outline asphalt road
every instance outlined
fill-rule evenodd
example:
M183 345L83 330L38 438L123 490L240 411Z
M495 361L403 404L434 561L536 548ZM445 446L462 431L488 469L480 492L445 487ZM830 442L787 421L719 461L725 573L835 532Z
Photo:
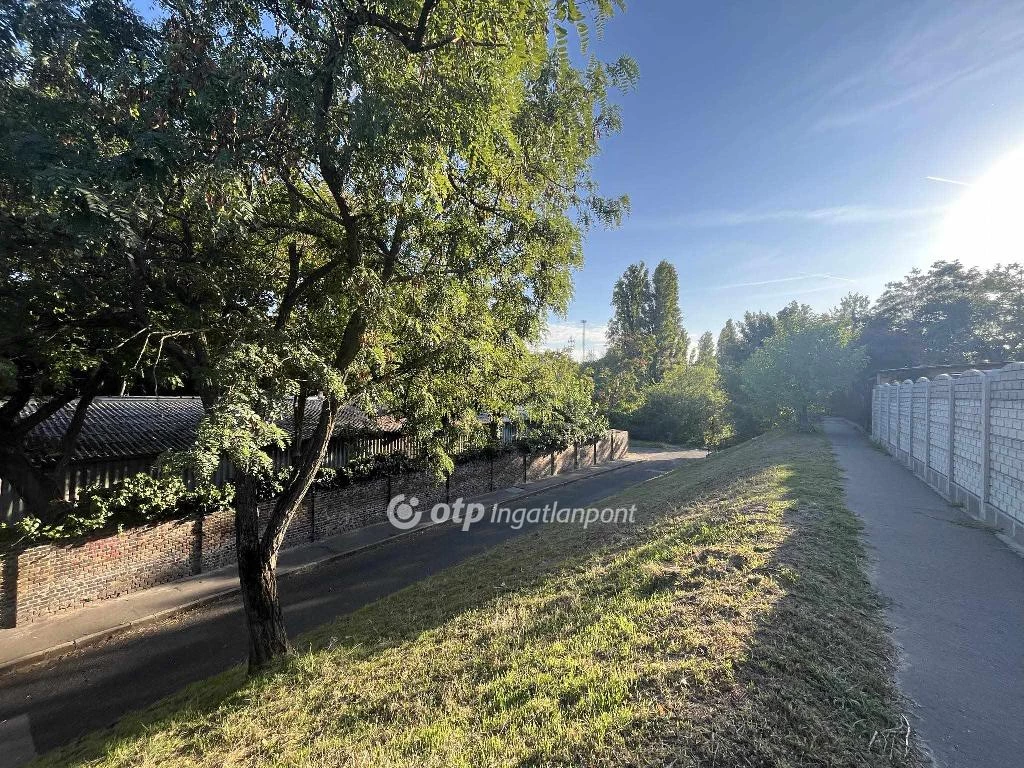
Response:
M240 600L235 596L159 624L147 626L62 658L0 677L0 723L7 722L0 732L0 766L21 764L23 751L41 753L70 742L83 734L112 725L127 712L152 704L189 683L214 675L245 660L246 638ZM507 526L481 523L464 532L454 526L440 526L390 544L281 579L280 588L288 630L292 637L354 610L530 530L528 526L516 531ZM542 492L513 506L540 506L557 501L560 506L585 506L677 467L687 454L644 450L643 462Z

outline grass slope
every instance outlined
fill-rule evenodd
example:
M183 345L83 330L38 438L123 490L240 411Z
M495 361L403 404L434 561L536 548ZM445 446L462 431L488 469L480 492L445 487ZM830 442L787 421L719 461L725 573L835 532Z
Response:
M892 648L884 630L878 598L864 576L858 522L842 505L839 474L826 443L820 436L770 434L627 491L607 504L639 504L637 526L581 530L577 526L551 525L325 626L302 641L307 649L264 678L249 682L238 669L189 688L170 700L47 760L59 764L210 766L231 765L464 766L500 765L853 766L920 765L920 756L901 715L901 702L891 682Z

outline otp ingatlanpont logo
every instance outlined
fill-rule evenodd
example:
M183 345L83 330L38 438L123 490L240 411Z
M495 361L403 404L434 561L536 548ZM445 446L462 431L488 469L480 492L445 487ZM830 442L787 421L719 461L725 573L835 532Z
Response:
M416 496L409 497L407 503L405 494L399 494L392 498L387 507L387 517L393 526L401 530L408 530L418 525L422 517L422 509L418 509L419 500Z

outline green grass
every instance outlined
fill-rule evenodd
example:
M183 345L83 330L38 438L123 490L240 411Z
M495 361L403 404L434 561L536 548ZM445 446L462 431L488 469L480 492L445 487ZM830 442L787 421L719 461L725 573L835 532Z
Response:
M211 766L230 765L469 766L499 765L854 766L920 765L920 755L902 717L902 703L891 682L893 648L884 630L879 599L864 576L858 522L842 505L838 471L822 436L773 433L619 494L609 505L638 503L637 525L583 530L576 526L550 525L325 626L300 641L305 649L270 674L249 682L240 668L190 687L176 696L46 760L56 764Z

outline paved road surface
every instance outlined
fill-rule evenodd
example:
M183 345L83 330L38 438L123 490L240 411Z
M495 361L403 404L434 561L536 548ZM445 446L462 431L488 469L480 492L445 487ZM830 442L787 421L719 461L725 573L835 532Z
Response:
M844 421L828 419L825 428L846 477L847 506L862 518L875 560L870 574L878 589L892 601L888 617L901 650L900 684L913 702L917 728L941 768L1019 768L1024 765L1024 560L986 529L949 504L895 460L872 447L864 436Z
M216 674L244 660L246 641L240 604L236 596L157 625L150 626L52 662L0 677L0 768L19 765L32 748L41 753L117 721L126 712L151 704L189 683ZM465 533L454 527L445 526L281 580L280 588L289 632L294 636L422 579L528 530L481 523ZM547 491L523 501L515 501L513 506L538 506L557 501L562 506L586 506L627 487L655 477L700 454L693 452L644 452L642 462Z

